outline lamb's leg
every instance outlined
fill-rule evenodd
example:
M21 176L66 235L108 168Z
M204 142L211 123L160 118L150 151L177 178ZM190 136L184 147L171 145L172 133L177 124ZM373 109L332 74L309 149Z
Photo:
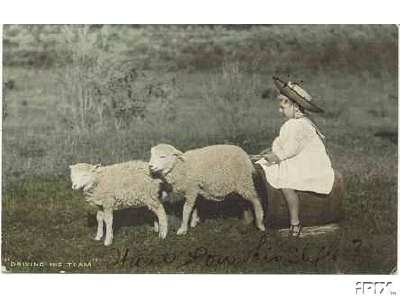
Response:
M97 229L97 233L94 239L94 240L98 240L97 241L102 239L104 231L104 212L102 210L98 210L97 213L96 217L98 224Z
M112 244L113 236L113 213L112 209L104 209L104 219L106 226L106 234L104 244L106 246L108 246Z
M264 231L265 231L264 220L264 212L261 204L258 200L254 200L252 203L254 208L256 222L256 226L259 230Z
M157 215L158 221L159 237L163 239L165 239L167 235L168 229L168 221L166 213L163 206L160 204L158 208L154 209L154 213Z
M264 231L265 231L265 228L263 220L264 216L264 212L261 204L258 198L256 191L253 192L255 193L251 192L243 193L242 196L246 199L252 203L254 210L256 222L256 226L259 230Z
M247 225L252 223L254 219L252 210L247 208L243 211L243 217L242 215L243 221L243 223Z
M177 235L183 235L187 233L188 227L189 218L195 204L196 196L194 195L187 195L186 197L186 201L183 208L182 221L181 225L177 232Z
M194 208L191 219L190 226L191 227L193 228L197 226L197 225L200 221L200 217L199 219L197 208Z
M159 230L159 225L157 220L155 220L154 223L154 232L157 232L158 234Z

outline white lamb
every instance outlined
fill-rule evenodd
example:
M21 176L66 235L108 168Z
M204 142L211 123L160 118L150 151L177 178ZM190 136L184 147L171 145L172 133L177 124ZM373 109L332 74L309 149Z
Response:
M80 163L70 166L72 186L73 191L83 188L86 200L90 205L98 207L97 218L98 225L95 240L101 240L103 236L103 222L105 222L106 228L106 234L104 242L105 246L111 245L113 237L113 211L125 208L134 207L141 207L145 206L157 215L158 223L155 220L154 225L155 232L159 232L159 237L163 239L166 237L168 228L167 221L167 217L164 208L159 199L159 194L161 181L150 176L149 166L147 162L139 161L131 161L107 166L103 166Z
M183 209L183 213L182 222L177 234L180 235L187 233L189 217L194 207L197 196L200 195L209 200L222 201L229 194L234 193L238 194L253 205L256 221L256 226L264 232L265 228L263 222L264 213L253 181L256 175L256 171L247 154L240 147L229 145L216 145L188 151L183 153L172 146L167 144L160 144L151 148L151 158L149 164L152 174L158 174L166 180L173 187L174 191L184 195L186 200ZM193 212L191 227L194 227L198 220L196 208Z

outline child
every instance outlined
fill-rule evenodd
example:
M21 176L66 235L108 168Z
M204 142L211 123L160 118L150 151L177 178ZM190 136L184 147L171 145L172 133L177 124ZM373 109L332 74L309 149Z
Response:
M311 120L307 118L306 111L317 112L323 112L323 110L311 102L311 97L305 90L295 83L290 82L285 82L276 77L273 77L274 82L280 93L278 97L280 101L279 111L286 120L280 130L280 134L273 142L271 152L265 154L263 158L256 162L262 166L265 172L267 180L271 186L277 189L281 189L287 202L290 216L290 227L289 234L292 236L300 236L301 230L301 226L299 218L299 199L295 190L308 191L325 194L329 194L332 188L334 180L334 174L329 157L326 151L324 143L325 138Z

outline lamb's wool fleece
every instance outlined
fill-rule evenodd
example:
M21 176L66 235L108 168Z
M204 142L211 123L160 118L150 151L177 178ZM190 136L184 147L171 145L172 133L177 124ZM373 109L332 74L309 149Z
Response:
M173 184L177 192L194 189L199 190L199 194L208 199L221 200L229 193L236 192L240 192L244 189L252 188L254 185L253 181L254 167L246 153L241 148L230 145L216 145L187 151L178 159L173 171L167 175L168 182Z
M256 171L248 155L239 147L231 145L216 145L188 151L183 153L172 146L167 144L160 144L151 148L151 159L149 164L152 172L161 173L168 183L171 184L176 192L184 194L186 198L183 214L182 227L178 230L178 234L185 234L187 230L187 222L188 216L192 210L197 196L200 195L207 199L221 201L226 196L231 193L236 193L252 203L256 214L256 225L261 230L265 230L263 223L263 210L255 188L253 179L256 175Z
M86 199L90 204L100 205L106 208L112 208L115 210L131 207L136 207L147 206L153 208L158 208L161 204L158 198L159 188L161 180L151 178L149 170L148 163L141 161L130 161L122 163L96 168L95 185L88 192Z

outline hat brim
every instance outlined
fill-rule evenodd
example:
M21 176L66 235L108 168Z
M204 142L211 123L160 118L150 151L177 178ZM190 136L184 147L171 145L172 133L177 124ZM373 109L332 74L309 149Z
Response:
M290 99L295 102L300 106L307 110L312 112L323 113L323 109L314 104L310 101L306 100L305 98L300 95L285 82L280 79L277 77L273 77L273 80L275 85L281 93Z

